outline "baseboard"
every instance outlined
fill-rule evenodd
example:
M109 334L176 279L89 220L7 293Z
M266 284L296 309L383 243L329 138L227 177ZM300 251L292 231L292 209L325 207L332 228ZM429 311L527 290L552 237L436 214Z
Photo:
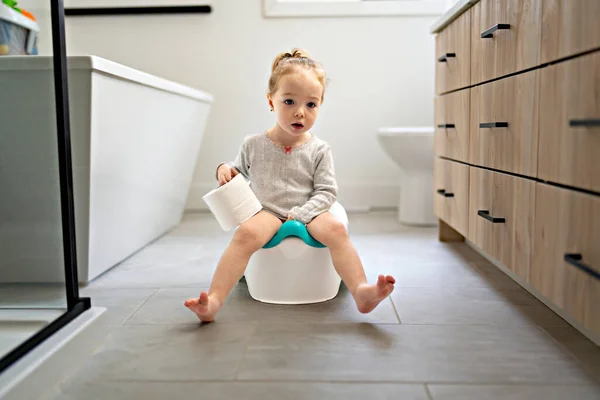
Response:
M400 187L398 183L372 183L368 182L360 183L349 183L339 182L338 201L343 205L347 212L367 212L371 210L382 209L397 209L399 201L400 191ZM195 212L210 211L209 210L202 198L205 194L212 190L216 187L216 183L198 183L191 186L185 210L186 213Z
M0 399L7 400L40 399L48 395L57 384L77 370L80 366L103 342L109 331L109 326L105 308L93 307L80 315L14 364L0 376Z
M547 298L517 275L497 260L491 257L475 244L467 239L465 237L465 243L475 251L511 278L522 287L530 293L554 312L581 333L597 345L600 346L600 337L593 332L587 329L565 312L554 304Z

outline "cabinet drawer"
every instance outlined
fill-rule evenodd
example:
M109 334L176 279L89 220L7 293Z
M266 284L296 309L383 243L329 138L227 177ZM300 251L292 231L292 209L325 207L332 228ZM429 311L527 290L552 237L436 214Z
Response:
M439 94L469 86L470 80L470 13L465 12L436 36L436 93Z
M434 172L434 199L434 210L436 215L461 234L466 237L468 228L468 208L469 194L468 190L469 180L469 166L463 164L442 159L436 157Z
M471 88L470 133L470 159L473 164L534 177L537 172L538 145L539 81L539 69Z
M541 69L541 78L539 152L539 177L546 180L600 192L600 53L593 53Z
M471 167L469 189L470 193L469 204L469 239L492 257L508 268L526 282L529 277L530 255L532 247L531 229L533 224L535 193L535 181L473 167Z
M493 245L492 230L492 224L488 221L478 215L478 210L490 210L492 200L493 178L493 172L479 168L474 167L470 167L469 200L469 218L468 239L483 250L486 253L491 255Z
M600 26L598 22L600 14L600 1L594 0L544 0L542 8L542 24L541 59L542 63L550 62L562 58L577 54L600 47Z
M600 333L600 280L592 276L600 273L600 197L576 192L543 184L536 183L536 210L530 284L556 305L572 316L574 320L596 333ZM571 262L565 260L566 255L576 254L582 257L578 262L575 257L567 257ZM572 263L586 266L592 273L585 272Z
M541 21L542 0L482 0L471 9L472 14L471 47L471 85L526 69L539 65L540 59Z
M440 156L465 162L469 162L469 127L470 89L466 89L444 95L435 97L435 153Z

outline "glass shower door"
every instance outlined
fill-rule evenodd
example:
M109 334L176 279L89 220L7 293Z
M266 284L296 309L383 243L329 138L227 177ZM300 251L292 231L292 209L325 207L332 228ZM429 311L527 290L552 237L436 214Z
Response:
M0 104L0 373L79 314L90 307L89 299L79 299L77 284L72 183L67 92L66 55L64 40L64 17L62 0L0 0Z

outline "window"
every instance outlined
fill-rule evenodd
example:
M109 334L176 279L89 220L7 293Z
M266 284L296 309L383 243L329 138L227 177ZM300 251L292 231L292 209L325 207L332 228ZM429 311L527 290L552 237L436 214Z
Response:
M263 0L263 12L265 17L329 17L352 16L440 16L459 0Z

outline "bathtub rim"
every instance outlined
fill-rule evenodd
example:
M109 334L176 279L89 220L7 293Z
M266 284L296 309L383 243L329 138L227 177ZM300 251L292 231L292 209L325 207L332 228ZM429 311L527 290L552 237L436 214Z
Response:
M187 97L192 99L211 104L214 98L212 95L204 91L156 76L94 55L75 55L67 57L67 66L69 71L84 71L100 73L124 80ZM0 57L0 71L45 70L53 70L53 57L49 56L19 56L6 56Z

